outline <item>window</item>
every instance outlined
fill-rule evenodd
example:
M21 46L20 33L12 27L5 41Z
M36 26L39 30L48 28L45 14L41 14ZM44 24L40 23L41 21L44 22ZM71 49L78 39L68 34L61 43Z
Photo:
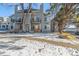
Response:
M13 29L13 26L11 26L11 29Z
M6 25L6 29L8 30L8 25Z
M11 22L14 22L15 20L16 19L11 19Z
M45 29L47 29L47 26L45 24Z
M5 25L2 25L2 28L5 28Z
M21 22L21 18L20 19L19 17L18 22Z
M39 22L40 22L39 16L36 16L36 21Z
M45 21L47 21L47 18L45 16Z
M32 29L34 30L34 25Z
M5 26L8 27L8 25Z

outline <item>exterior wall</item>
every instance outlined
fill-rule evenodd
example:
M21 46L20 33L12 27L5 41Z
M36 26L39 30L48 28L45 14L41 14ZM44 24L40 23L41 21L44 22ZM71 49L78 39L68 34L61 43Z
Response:
M51 22L50 24L51 21L49 16L47 17L45 17L43 23L42 33L43 32L51 32Z
M43 4L41 4L40 9L36 11L32 11L34 12L27 14L29 13L25 13L22 26L23 28L22 27L23 32L32 32L30 31L37 32L51 32L51 24L48 17L47 21L45 21L43 11ZM13 17L16 21L18 18L22 18L23 14L22 16L22 12L15 12L15 15ZM17 25L19 27L20 27L16 22L15 26L16 24L15 28L17 29ZM33 15L34 19L33 21L32 17L32 14L35 14ZM18 28L19 31L21 29L19 28ZM39 20L37 18L38 16ZM15 11L17 11L16 9ZM16 7L17 7L17 6L16 5Z
M16 23L14 30L14 32L20 32L20 23Z
M31 30L31 14L30 13L26 13L23 20L23 32L30 32Z
M11 31L16 32L22 32L22 16L23 16L21 11L20 11L16 13L12 16L11 17L12 21L11 21L13 25L13 29L10 31L13 32Z
M11 28L10 30L11 26L9 25L12 25L11 20L9 17L3 17L2 21L0 21L0 32L10 32Z
M32 31L35 32L41 32L41 24L33 24L33 26Z
M0 26L0 30L8 30L8 27L6 25L8 24L4 23L1 23Z
M31 24L32 28L32 32L41 32L42 28L41 30L41 19L40 12L35 12L31 14L33 14L32 17L34 17L30 20L32 21L32 26Z
M49 16L45 22L44 16L43 14L41 18L41 13L39 12L34 12L34 20L35 21L31 22L32 20L32 16L31 18L32 13L25 13L23 21L23 25L22 26L23 26L22 30L24 31L22 32L51 32L51 23L50 22L52 21L49 21L49 17L50 18ZM9 21L9 31L12 32L21 32L21 26L22 23L15 21L19 18L21 18L22 14L21 16L21 12L19 16L17 13L17 18L15 17L16 15L12 16L12 17L14 20L14 22ZM43 20L42 18L43 16ZM39 17L39 21L38 19ZM37 17L38 17L38 18L37 19ZM11 28L12 27L14 28ZM45 27L46 27L46 28L45 29Z
M46 22L43 13L40 12L40 10L38 12L32 12L32 14L29 16L29 14L26 14L26 16L24 18L25 19L23 23L24 23L24 32L51 32L51 23L50 22L52 22L50 21L50 17L48 17ZM34 17L34 20L32 19L32 16ZM37 19L38 16L39 20ZM33 15L32 14L33 14ZM32 16L31 16L32 15ZM46 28L45 28L46 27ZM29 31L28 31L29 30Z
M45 32L51 32L50 25L51 24L44 24L44 28L42 29L44 33Z
M8 26L9 26L9 28L8 32L14 32L15 26L16 25L10 22Z

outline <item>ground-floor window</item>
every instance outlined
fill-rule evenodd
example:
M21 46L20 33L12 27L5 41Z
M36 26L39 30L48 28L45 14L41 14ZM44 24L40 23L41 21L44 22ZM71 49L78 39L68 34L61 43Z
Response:
M5 29L5 25L2 25L2 28Z
M47 26L45 24L45 29L47 29Z
M13 26L11 26L11 29L13 29Z
M6 29L8 30L8 25L6 25Z

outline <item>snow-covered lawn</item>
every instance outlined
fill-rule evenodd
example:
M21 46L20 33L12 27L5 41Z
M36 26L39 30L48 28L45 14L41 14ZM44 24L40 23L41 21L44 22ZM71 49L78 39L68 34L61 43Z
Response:
M18 38L13 38L15 37L10 38L12 37L8 38L0 38L0 55L5 56L73 56L74 55L79 56L79 49L67 48L68 47L57 46L53 44L49 44L45 42L41 42L37 41L29 40L29 38L22 38L24 37L21 38L20 36L27 36L26 37L30 36L34 38L49 38L45 40L49 40L62 41L65 41L62 39L57 38L57 35L55 34L30 34L24 35L26 34L20 35L21 34L17 35L3 35L8 37L11 36L19 36ZM67 41L66 39L66 43L69 43Z
M50 40L62 42L73 44L79 44L79 40L78 39L76 40L71 41L67 39L62 39L57 37L60 36L55 33L51 34L53 33L34 33L30 34L32 33L28 33L26 34L4 34L2 35L1 33L0 37L18 37L16 36L21 37L25 36L24 37L26 36L27 38L29 36L34 38L38 38Z

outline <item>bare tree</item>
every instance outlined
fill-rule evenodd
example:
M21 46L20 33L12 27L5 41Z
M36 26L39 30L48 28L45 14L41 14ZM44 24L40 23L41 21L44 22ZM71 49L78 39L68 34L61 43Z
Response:
M62 4L63 7L62 7L58 13L57 12L56 18L58 22L58 29L61 34L62 32L64 27L67 21L71 16L74 12L75 6L77 4L67 3L66 4Z

